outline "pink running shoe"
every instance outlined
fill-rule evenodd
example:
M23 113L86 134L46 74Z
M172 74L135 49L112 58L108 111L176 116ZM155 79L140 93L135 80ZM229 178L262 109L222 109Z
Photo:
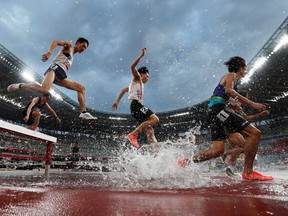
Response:
M178 159L178 165L182 167L185 167L190 164L191 161L186 157L181 157L183 158Z
M137 136L132 134L133 133L129 133L128 136L127 136L130 142L130 144L137 148L141 147L140 146L138 143L137 138Z
M252 172L251 174L247 174L243 172L242 174L242 178L246 180L252 180L265 181L269 181L275 179L271 176L265 176L257 172Z

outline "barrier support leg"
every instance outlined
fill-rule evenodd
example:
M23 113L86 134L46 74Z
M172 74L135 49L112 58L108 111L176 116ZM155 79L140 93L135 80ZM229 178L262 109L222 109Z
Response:
M53 146L53 142L48 142L47 145L45 160L45 176L48 176L49 174L50 166L52 162L52 158Z

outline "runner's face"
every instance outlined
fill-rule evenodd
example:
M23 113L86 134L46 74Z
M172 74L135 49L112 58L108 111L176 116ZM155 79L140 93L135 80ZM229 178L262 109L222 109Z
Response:
M141 79L144 84L148 81L149 77L149 73L141 73Z
M79 53L80 53L86 50L88 46L89 45L85 42L81 43L79 43L77 47Z
M244 77L246 73L246 67L240 67L239 72L238 72L240 76L240 77Z
M45 102L49 101L50 97L51 96L44 96L43 98L44 102Z

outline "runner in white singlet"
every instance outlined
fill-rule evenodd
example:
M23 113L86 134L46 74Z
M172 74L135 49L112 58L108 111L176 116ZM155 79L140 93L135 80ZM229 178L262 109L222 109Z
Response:
M131 67L133 77L130 83L129 87L123 88L118 97L116 101L112 106L112 110L117 109L119 103L124 94L129 91L128 99L130 100L130 108L131 114L134 118L138 120L140 124L135 130L128 134L128 138L131 144L132 145L138 148L140 146L137 139L138 135L142 132L146 133L148 143L156 143L157 141L154 131L154 127L159 123L159 118L147 107L143 105L143 93L144 85L148 81L149 77L149 70L145 67L140 67L137 71L136 67L141 58L145 55L146 48L141 48L142 54L134 61Z
M77 39L74 47L70 41L53 40L49 48L48 52L42 55L42 61L44 62L48 60L56 46L60 46L62 47L54 59L52 64L45 73L44 79L41 85L34 83L18 83L9 85L7 89L9 93L16 91L20 89L28 89L36 91L43 94L48 93L53 83L71 90L77 91L77 96L80 107L81 112L79 117L85 119L97 119L87 112L86 107L86 103L85 88L83 85L71 80L67 79L67 72L70 68L73 61L73 57L75 53L81 53L86 50L89 45L89 43L87 39L81 37Z

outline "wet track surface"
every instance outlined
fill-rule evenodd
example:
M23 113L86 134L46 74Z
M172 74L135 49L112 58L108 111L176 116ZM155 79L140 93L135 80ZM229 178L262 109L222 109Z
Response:
M32 171L2 171L0 175L0 214L3 215L198 215L287 215L288 209L288 176L286 171L280 171L269 173L275 176L275 180L270 182L244 181L240 178L229 178L223 174L215 173L201 177L198 181L203 181L205 184L186 186L182 188L170 187L158 187L165 184L159 179L143 179L138 181L139 185L135 186L135 181L131 182L121 181L125 177L120 173L98 173L88 172L54 171L49 175L49 178L44 177L42 172ZM180 182L184 179L179 177L178 181ZM177 177L172 180L177 182Z

